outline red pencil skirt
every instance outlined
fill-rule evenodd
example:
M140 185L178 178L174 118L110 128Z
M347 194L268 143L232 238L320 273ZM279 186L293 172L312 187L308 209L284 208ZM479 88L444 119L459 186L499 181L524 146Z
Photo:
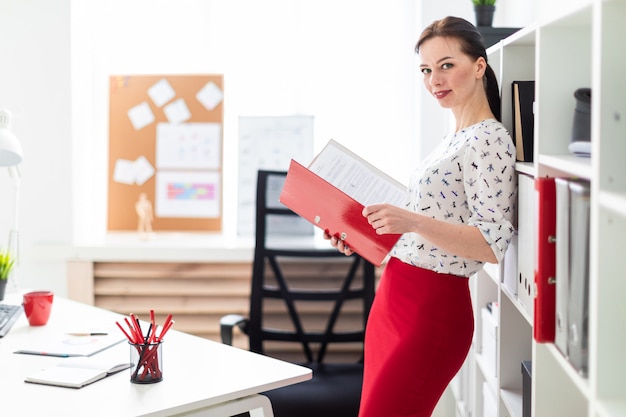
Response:
M367 324L365 340L365 369L359 417L429 417L445 389L462 365L470 348L474 327L473 313L469 289L468 278L439 273L409 265L392 257L384 269Z

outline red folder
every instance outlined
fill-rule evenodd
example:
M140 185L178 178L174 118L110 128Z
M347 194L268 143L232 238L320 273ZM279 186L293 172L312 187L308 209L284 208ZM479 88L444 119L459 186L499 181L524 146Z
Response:
M535 265L535 278L534 318L533 333L536 341L542 343L553 343L555 338L556 308L556 218L556 188L554 178L544 177L535 179L535 188L537 192L537 235Z
M292 159L279 201L302 217L328 233L341 239L358 254L376 266L380 266L389 252L401 235L397 234L378 235L362 215L363 205L299 163Z

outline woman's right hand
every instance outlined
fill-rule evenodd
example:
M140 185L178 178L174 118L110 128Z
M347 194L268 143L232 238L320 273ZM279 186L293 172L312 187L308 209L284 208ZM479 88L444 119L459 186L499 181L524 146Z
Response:
M324 236L323 234L324 239L329 240L331 245L341 252L348 256L352 255L354 253L352 249L336 236L332 236L327 232L329 231L324 231Z

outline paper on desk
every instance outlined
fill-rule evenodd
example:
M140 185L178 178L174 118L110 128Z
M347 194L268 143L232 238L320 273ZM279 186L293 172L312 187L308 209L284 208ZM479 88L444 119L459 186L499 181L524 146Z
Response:
M90 356L95 354L119 343L125 340L125 336L118 331L110 331L107 335L89 336L75 336L66 334L62 334L55 338L49 337L39 342L34 342L30 345L25 346L13 353L63 357L82 356Z

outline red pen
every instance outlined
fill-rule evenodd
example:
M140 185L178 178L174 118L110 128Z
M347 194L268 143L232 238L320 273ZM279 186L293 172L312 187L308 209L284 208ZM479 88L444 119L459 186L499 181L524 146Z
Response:
M131 342L133 342L133 340L130 336L119 323L120 322L116 322L116 324L120 329L123 333L128 339Z

